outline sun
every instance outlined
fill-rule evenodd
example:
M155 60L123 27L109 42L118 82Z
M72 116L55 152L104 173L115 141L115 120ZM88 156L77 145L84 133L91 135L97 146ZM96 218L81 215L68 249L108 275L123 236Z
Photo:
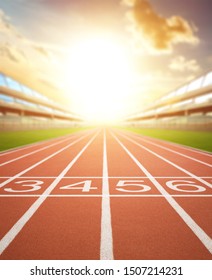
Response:
M70 48L70 52L66 60L66 67L65 71L66 75L66 83L69 89L74 96L72 99L78 112L85 117L88 121L97 122L112 122L118 120L124 113L123 111L126 105L126 100L130 93L130 87L132 75L132 71L127 51L123 45L113 38L109 38L106 36L94 36L96 37L87 38L82 40Z

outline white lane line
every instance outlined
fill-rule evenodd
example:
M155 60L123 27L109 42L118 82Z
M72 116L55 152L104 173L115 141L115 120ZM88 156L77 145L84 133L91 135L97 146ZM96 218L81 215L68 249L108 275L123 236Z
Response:
M120 145L130 157L137 165L150 179L157 189L164 197L167 201L173 208L184 221L187 225L198 238L211 254L212 254L212 240L205 232L191 217L176 201L163 187L150 173L135 157L124 145L116 136L112 133L113 136Z
M155 146L171 152L179 155L192 160L207 166L212 167L212 164L207 163L197 159L190 156L188 156L186 155L171 149L163 146L159 144L153 142L142 138L143 137L136 136L133 134L130 136L133 137L142 141L146 143L148 143ZM120 135L123 135L123 133L120 133Z
M31 143L19 146L9 149L8 149L4 151L0 151L0 157L13 153L19 151L25 150L31 148L35 146L39 146L40 145L45 144L45 142L50 141L52 141L56 139L54 138L52 139L51 139L40 141L39 142Z
M96 137L98 133L96 133L74 158L59 175L43 193L31 206L25 213L14 225L0 241L0 256L4 251L10 244L21 230L34 214L41 205L46 199L48 196L54 189L62 179L63 177L76 162L83 153L88 147L91 143Z
M55 143L53 143L44 147L41 148L33 151L29 153L23 155L10 160L2 163L1 162L0 166L3 166L18 160L28 156L32 155L36 153L44 150L57 145L67 141L71 141L69 140L73 138L74 137L69 137L69 138L61 140Z
M38 195L40 194L35 195L31 195L25 194L27 195L22 194L18 195L20 194L7 195L7 194L5 195L0 195L0 197L21 197L43 197L41 196L48 197L158 197L163 198L166 196L164 195L158 195L154 194L150 195L127 194L123 195L117 194L110 194L106 195L98 194L90 194L83 195L85 194L72 194L66 195L58 194L52 195L54 194L46 195L42 195L44 194ZM180 195L171 195L171 194L168 196L175 197L181 197L185 198L192 197L202 197L206 198L208 197L212 197L212 195L208 194L209 195L188 195L184 194Z
M112 260L114 259L113 252L113 240L112 233L111 216L110 201L109 190L108 169L107 155L106 138L106 133L104 130L103 147L103 168L102 189L102 205L101 226L101 231L100 252L100 259L103 260Z
M123 179L121 178L130 179L147 179L150 177L144 176L129 176L131 177L125 176L109 176L106 178L113 179ZM104 177L100 176L64 176L64 179L86 179L84 178L93 179L101 179ZM21 179L53 179L57 177L55 176L22 176L18 178ZM154 176L154 178L167 179L189 179L192 177L190 176L165 176L167 177L161 176ZM5 179L14 178L10 176L3 177L5 176L0 177L0 179ZM207 179L212 179L212 177L211 177L202 176L198 178Z
M129 134L133 133L134 134L143 138L143 137L151 140L153 139L155 140L163 143L163 142L170 145L175 146L178 148L183 148L181 149L187 150L191 152L192 152L204 155L205 156L212 157L212 153L208 151L201 150L197 148L192 147L181 144L180 144L166 140L161 139L153 137L147 136L143 134L139 134L135 132L129 131Z
M60 139L62 139L69 136L67 135L63 135L65 136L61 136L54 138L44 140L33 143L23 145L13 148L9 149L5 151L1 151L0 153L0 157L13 153L28 149L38 146L45 144L46 142L50 142Z
M80 141L88 135L86 134L68 145L64 147L52 154L42 160L31 166L22 171L11 177L5 181L1 183L0 184L0 188L1 188L15 179L20 178L20 176L21 176L27 172L31 170L39 165L43 163L49 159L53 157L58 154L67 149L75 144Z
M197 180L210 188L212 188L212 184L211 184L200 177L199 177L187 170L174 163L167 159L159 155L148 148L142 145L128 137L124 135L121 136L126 139L143 149L149 152L159 158L173 166L178 169L187 174L191 177Z
M9 149L8 149L4 151L0 151L0 157L3 156L10 154L14 152L20 151L34 147L45 144L47 142L57 141L57 140L66 138L70 138L70 134L68 135L66 135L53 138L39 141L37 142L23 145ZM73 136L77 136L77 134L78 132L74 132L76 133L71 134L71 138ZM81 132L81 131L79 132L80 134Z

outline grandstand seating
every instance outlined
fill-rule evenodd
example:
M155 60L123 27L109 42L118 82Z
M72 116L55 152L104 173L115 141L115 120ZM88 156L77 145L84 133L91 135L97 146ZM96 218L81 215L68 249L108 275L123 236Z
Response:
M130 116L125 120L127 124L134 125L141 125L146 123L151 126L157 123L160 124L182 123L182 120L187 120L186 123L191 123L191 119L197 123L201 123L208 124L207 127L211 128L212 122L211 118L212 108L212 70L203 75L191 81L164 95L158 99L150 106L146 108L140 112Z
M72 113L55 102L43 94L32 89L10 77L0 72L0 128L5 127L11 126L15 124L17 127L17 120L21 121L22 125L28 123L37 123L44 124L44 119L49 124L58 123L59 120L64 123L68 124L81 121L80 117Z

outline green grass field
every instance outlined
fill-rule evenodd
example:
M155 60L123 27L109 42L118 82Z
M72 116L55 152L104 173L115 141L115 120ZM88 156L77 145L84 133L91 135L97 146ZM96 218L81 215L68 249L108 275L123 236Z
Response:
M167 130L153 129L129 128L121 128L126 129L136 133L173 142L189 146L207 151L212 152L212 132L188 131ZM44 130L22 131L8 131L0 132L0 151L6 150L12 148L41 141L66 135L82 130L84 128L68 128L66 129L52 129Z
M185 131L171 130L151 129L131 128L123 128L134 132L144 135L169 141L173 142L196 148L207 151L212 152L212 132L198 131Z
M82 130L82 128L67 128L65 129L52 129L42 130L22 131L0 131L0 151L1 151L5 150L24 145L29 144L40 141L58 137L73 133Z

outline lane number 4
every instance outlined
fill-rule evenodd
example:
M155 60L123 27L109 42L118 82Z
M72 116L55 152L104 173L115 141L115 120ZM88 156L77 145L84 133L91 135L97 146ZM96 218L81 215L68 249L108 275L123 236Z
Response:
M196 182L188 180L172 180L166 182L166 186L170 189L180 192L186 192L197 193L206 191L206 188L197 184ZM116 190L122 192L129 192L134 193L147 192L151 190L151 187L145 184L144 185L144 180L119 180L116 186ZM15 184L20 186L7 187L3 189L7 192L16 193L30 192L34 192L40 189L44 182L40 180L23 180L15 182ZM92 180L86 180L60 187L61 190L82 190L82 192L88 192L91 190L97 189L97 187L92 187Z

